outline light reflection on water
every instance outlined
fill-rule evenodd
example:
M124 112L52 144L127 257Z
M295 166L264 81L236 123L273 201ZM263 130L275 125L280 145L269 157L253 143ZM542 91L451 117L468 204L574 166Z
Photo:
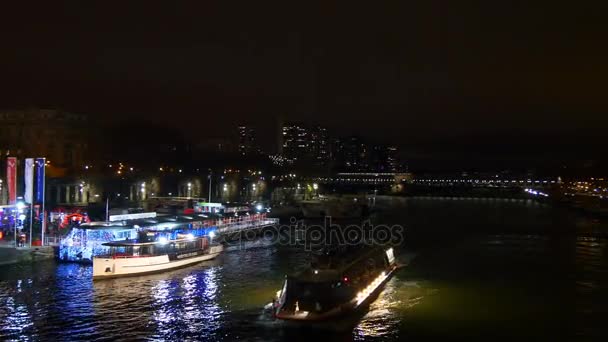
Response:
M411 266L398 272L366 313L345 327L332 326L324 330L295 328L262 317L261 310L281 285L284 275L306 263L306 255L303 251L273 246L262 239L232 246L216 260L191 267L155 275L91 282L91 267L71 264L40 263L32 265L6 266L0 271L0 339L31 340L69 340L77 337L92 341L108 339L201 340L249 340L274 341L291 339L382 340L434 337L468 337L472 339L505 334L520 337L545 336L599 338L603 333L603 316L608 298L608 245L605 239L571 234L544 234L548 230L561 232L580 224L545 206L535 206L525 202L422 199L397 201L400 210L387 213L380 218L412 228L406 234L407 250L414 249L419 255Z

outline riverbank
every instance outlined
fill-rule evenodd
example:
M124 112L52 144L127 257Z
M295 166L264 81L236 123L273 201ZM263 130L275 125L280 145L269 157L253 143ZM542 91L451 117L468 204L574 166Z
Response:
M20 263L34 262L42 260L53 259L54 255L53 248L49 246L37 247L20 247L16 248L11 246L0 245L0 265L7 265L11 264Z

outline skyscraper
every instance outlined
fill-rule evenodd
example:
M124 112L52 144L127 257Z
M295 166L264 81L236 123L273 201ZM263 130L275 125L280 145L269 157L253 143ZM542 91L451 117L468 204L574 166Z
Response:
M246 156L256 155L261 153L261 150L256 140L256 133L254 128L250 126L246 125L240 125L238 128L238 138L239 142L238 147L239 154Z
M326 128L318 125L314 126L310 126L299 123L287 123L282 126L281 135L281 149L283 157L293 160L311 162L315 165L320 166L324 166L330 158L330 144L328 132Z
M312 160L319 166L324 166L329 161L330 151L330 145L328 133L326 128L321 126L317 125L310 130L309 152Z
M345 169L349 171L367 171L369 164L369 152L367 144L363 142L361 138L357 136L351 136L343 141L343 145L344 163Z
M282 130L282 153L285 158L292 160L304 159L307 154L309 146L310 138L308 130L303 124L297 123L288 123L283 125Z
M386 161L387 171L392 172L396 172L401 171L401 166L398 157L398 151L397 147L393 146L389 146L385 149L387 149L386 157Z
M393 146L380 145L376 145L372 147L370 157L370 171L379 172L397 172L400 167L397 157L397 147Z

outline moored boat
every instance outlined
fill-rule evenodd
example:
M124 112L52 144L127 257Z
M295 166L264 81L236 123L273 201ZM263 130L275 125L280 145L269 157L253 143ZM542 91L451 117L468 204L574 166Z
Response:
M313 261L310 267L296 275L287 277L273 302L264 307L270 312L274 318L291 321L321 321L335 319L356 311L368 304L381 292L385 284L390 280L397 268L392 248L364 247L351 248L340 255L325 254Z
M211 236L195 237L191 234L180 234L176 239L170 240L163 236L157 236L151 242L145 239L117 241L104 243L109 249L109 254L93 257L93 279L95 280L155 273L186 266L212 259L219 255L223 249L222 245L210 243Z

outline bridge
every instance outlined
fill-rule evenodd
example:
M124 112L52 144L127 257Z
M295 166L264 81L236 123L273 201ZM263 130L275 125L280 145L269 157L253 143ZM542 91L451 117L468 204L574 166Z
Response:
M493 188L491 187L510 188L518 187L521 188L548 188L558 186L562 184L561 178L548 178L534 179L528 178L524 179L520 178L502 178L498 177L494 178L471 178L467 177L435 178L423 177L410 180L410 184L416 185L436 187L453 187L464 186Z
M335 185L387 185L400 184L437 187L478 187L493 188L497 187L504 188L548 188L557 186L562 184L560 177L550 178L551 177L539 178L509 177L486 177L464 176L425 176L415 177L410 173L385 173L361 172L359 173L339 173L334 176L328 177L319 177L308 179L307 181L320 184Z
M322 184L351 185L389 185L397 183L407 182L412 179L412 173L374 172L354 172L352 173L338 173L334 176L328 177L318 177L310 179L311 182Z

